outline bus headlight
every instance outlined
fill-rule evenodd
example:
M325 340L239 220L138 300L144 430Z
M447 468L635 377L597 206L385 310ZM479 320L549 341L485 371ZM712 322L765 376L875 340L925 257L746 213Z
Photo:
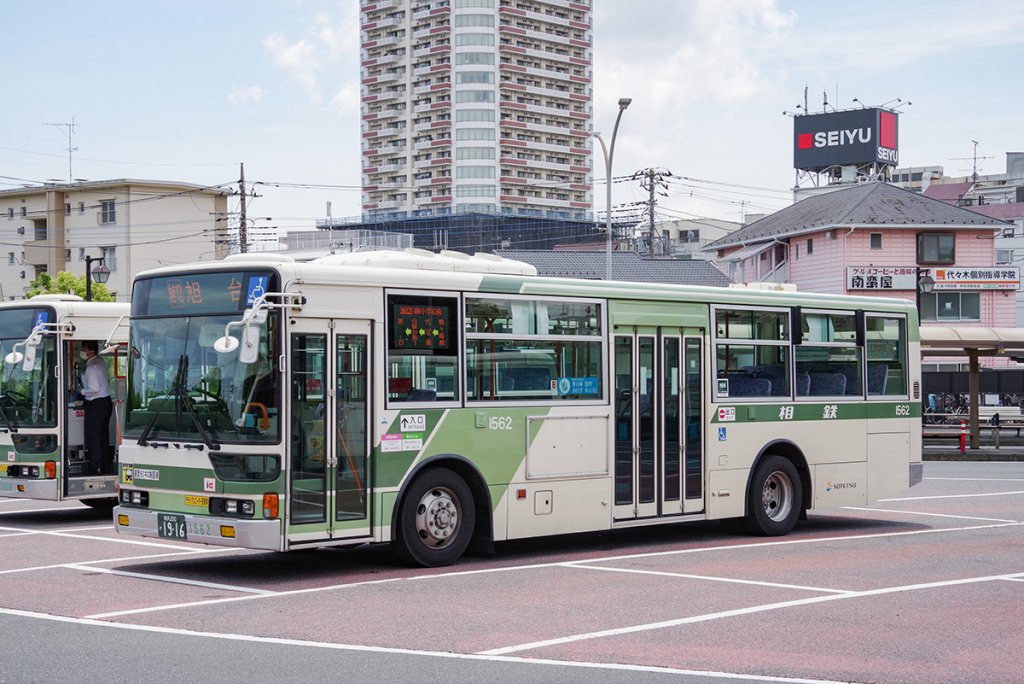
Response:
M125 504L142 507L148 507L148 492L140 490L129 490L121 489L119 498L122 504Z
M209 504L209 510L211 515L224 515L236 517L253 517L255 510L255 505L252 500L219 498L211 497Z

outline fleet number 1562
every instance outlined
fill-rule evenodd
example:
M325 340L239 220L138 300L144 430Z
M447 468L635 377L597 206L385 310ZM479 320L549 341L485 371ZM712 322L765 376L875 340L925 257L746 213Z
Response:
M510 416L490 416L488 423L488 429L493 430L512 430L513 418Z

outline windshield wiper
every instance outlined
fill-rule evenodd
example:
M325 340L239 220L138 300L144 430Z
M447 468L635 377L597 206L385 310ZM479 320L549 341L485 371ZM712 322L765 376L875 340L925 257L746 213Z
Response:
M7 415L6 411L3 408L0 404L0 418L5 426L7 432L12 433L17 433L18 429L12 422Z
M184 370L186 357L182 354L179 358L178 367L175 378L172 384L172 395L175 399L175 405L176 411L178 413L177 404L180 400L180 388L184 378ZM139 446L148 446L148 437L154 426L158 417L163 413L166 407L166 402L153 412L152 416L143 429L138 439Z
M220 449L220 445L214 440L210 433L203 424L196 411L191 398L184 389L179 386L175 388L179 400L189 414L196 429L201 439L212 452Z
M182 354L179 358L178 369L171 388L171 395L174 400L175 413L179 416L183 413L187 413L200 438L207 447L212 451L220 450L220 446L203 424L185 387L185 380L187 376L188 358ZM157 417L165 411L166 403L155 411L140 435L138 442L140 446L148 446L148 437L156 422Z

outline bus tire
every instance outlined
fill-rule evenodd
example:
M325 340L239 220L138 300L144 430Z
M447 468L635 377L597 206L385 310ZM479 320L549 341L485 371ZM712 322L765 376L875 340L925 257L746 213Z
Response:
M802 483L795 467L791 461L778 455L767 455L760 463L753 474L748 492L747 504L746 527L749 533L766 536L782 536L792 530L802 510Z
M396 536L392 545L399 558L409 565L424 567L434 567L450 565L464 553L471 539L475 523L475 507L472 493L463 479L453 471L443 468L433 468L420 475L411 485L405 495L398 514Z

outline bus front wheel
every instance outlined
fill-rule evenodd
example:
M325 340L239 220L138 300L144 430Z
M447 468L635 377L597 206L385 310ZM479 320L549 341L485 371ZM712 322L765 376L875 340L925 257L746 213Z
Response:
M788 459L775 455L768 455L758 466L754 472L748 493L747 512L745 523L750 533L768 536L778 536L787 534L794 526L801 512L802 500L802 486L800 478L794 465Z
M463 479L453 471L442 468L435 468L424 473L414 481L405 495L398 514L396 537L393 546L398 556L408 564L425 567L437 567L451 564L463 554L471 539L475 522L474 502L469 488Z

